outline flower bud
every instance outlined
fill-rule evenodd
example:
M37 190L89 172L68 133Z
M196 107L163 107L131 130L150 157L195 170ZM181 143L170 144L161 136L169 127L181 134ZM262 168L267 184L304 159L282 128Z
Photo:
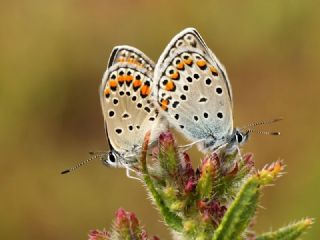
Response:
M89 233L88 238L89 236L88 240L109 240L110 238L110 234L105 230L102 231L98 230L91 230Z

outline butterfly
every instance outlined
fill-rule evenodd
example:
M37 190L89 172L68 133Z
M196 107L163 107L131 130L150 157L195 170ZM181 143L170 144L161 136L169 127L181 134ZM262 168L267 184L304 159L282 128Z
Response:
M192 28L187 28L176 35L169 43L160 57L155 68L155 73L154 77L155 85L155 96L157 105L161 112L174 127L179 131L188 139L196 143L199 149L204 152L215 151L224 146L228 149L232 149L241 145L248 139L249 133L253 130L234 128L233 123L233 99L231 85L226 72L225 68L214 54L208 47L196 29ZM268 122L260 122L252 125L260 125Z
M150 141L150 146L154 143L160 133L166 129L167 125L164 120L160 118L158 110L155 107L152 96L153 80L154 64L152 60L139 50L130 46L116 46L112 51L108 62L107 69L103 76L99 92L102 111L104 119L105 131L109 148L109 152L95 152L93 157L62 173L69 172L88 162L96 158L100 158L107 166L114 167L122 167L127 169L127 176L131 177L129 171L132 170L137 163L141 152L141 147L143 143L145 134L149 131L151 132Z
M105 162L108 165L118 167L125 167L135 162L141 148L145 134L150 130L151 134L150 143L154 142L160 132L165 130L166 126L159 117L158 112L154 105L152 98L153 78L154 64L150 58L136 48L125 46L118 46L113 49L109 61L108 68L103 77L100 89L100 100L105 123L106 134L110 149L108 153L108 157Z

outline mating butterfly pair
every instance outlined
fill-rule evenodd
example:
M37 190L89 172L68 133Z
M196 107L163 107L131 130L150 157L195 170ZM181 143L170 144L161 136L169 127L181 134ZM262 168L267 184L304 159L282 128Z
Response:
M137 49L126 46L119 46L114 48L109 59L108 68L103 78L100 93L101 102L110 149L105 161L106 165L126 167L135 163L146 132L151 131L151 144L155 141L159 133L166 129L168 123L178 129L191 141L197 141L199 148L205 152L215 150L221 146L239 144L246 140L248 133L234 129L232 115L232 96L231 87L225 69L205 43L197 31L192 28L187 28L173 38L160 57L156 66L147 56Z
M221 147L234 148L245 142L250 131L234 128L232 110L233 104L231 86L225 69L214 54L207 46L198 32L193 28L187 28L176 35L170 42L160 57L156 65L142 52L135 48L127 46L118 46L114 48L110 56L107 69L103 77L100 89L100 97L106 133L110 149L108 153L102 153L95 156L100 158L109 166L130 168L137 163L144 137L147 132L151 130L151 145L157 138L159 133L172 126L178 130L187 138L197 145L202 152L214 151Z

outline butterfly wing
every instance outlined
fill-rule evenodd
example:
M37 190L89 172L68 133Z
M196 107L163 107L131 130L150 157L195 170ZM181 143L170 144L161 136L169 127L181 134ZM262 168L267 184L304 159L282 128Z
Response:
M127 154L131 154L136 147L141 147L145 133L149 130L153 130L159 123L158 112L150 98L153 85L152 76L153 78L154 63L147 56L137 49L129 46L116 46L113 50L110 56L107 69L103 77L100 89L100 98L106 129L107 137L111 148L120 153Z
M194 141L202 139L206 139L204 148L220 145L226 142L225 138L231 135L233 130L232 109L232 96L231 87L225 69L203 40L198 32L192 28L187 28L178 34L173 38L160 57L156 66L154 79L156 87L155 94L157 99L157 103L161 110L161 113L167 116L168 120L189 139Z

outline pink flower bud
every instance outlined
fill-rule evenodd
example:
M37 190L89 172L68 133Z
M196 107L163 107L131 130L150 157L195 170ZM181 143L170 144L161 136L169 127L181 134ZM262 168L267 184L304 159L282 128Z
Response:
M160 145L162 147L166 149L166 148L171 147L174 145L175 141L171 132L168 131L166 132L161 133L159 137Z
M189 179L185 186L185 189L184 189L186 193L190 193L191 192L196 188L197 183L198 182L193 179Z
M130 221L131 228L135 228L139 227L139 222L135 214L130 212L127 212L129 221Z
M105 230L102 231L98 230L91 230L88 235L88 240L109 240L110 236L110 234Z
M189 178L194 177L194 170L192 166L191 160L188 154L187 153L183 153L181 159L181 176L185 178L183 179L191 179Z
M236 162L226 175L229 176L234 176L238 173L239 167L237 162Z
M122 208L119 208L116 213L116 216L115 223L118 228L125 228L129 227L127 216L127 215L126 211Z
M254 162L253 157L255 156L251 153L246 153L243 157L244 162L249 169L253 168L254 166Z
M202 169L202 167L210 162L210 164L214 164L215 166L215 168L219 168L220 166L220 160L219 156L215 153L211 153L213 154L208 155L204 158L200 167L201 171Z

